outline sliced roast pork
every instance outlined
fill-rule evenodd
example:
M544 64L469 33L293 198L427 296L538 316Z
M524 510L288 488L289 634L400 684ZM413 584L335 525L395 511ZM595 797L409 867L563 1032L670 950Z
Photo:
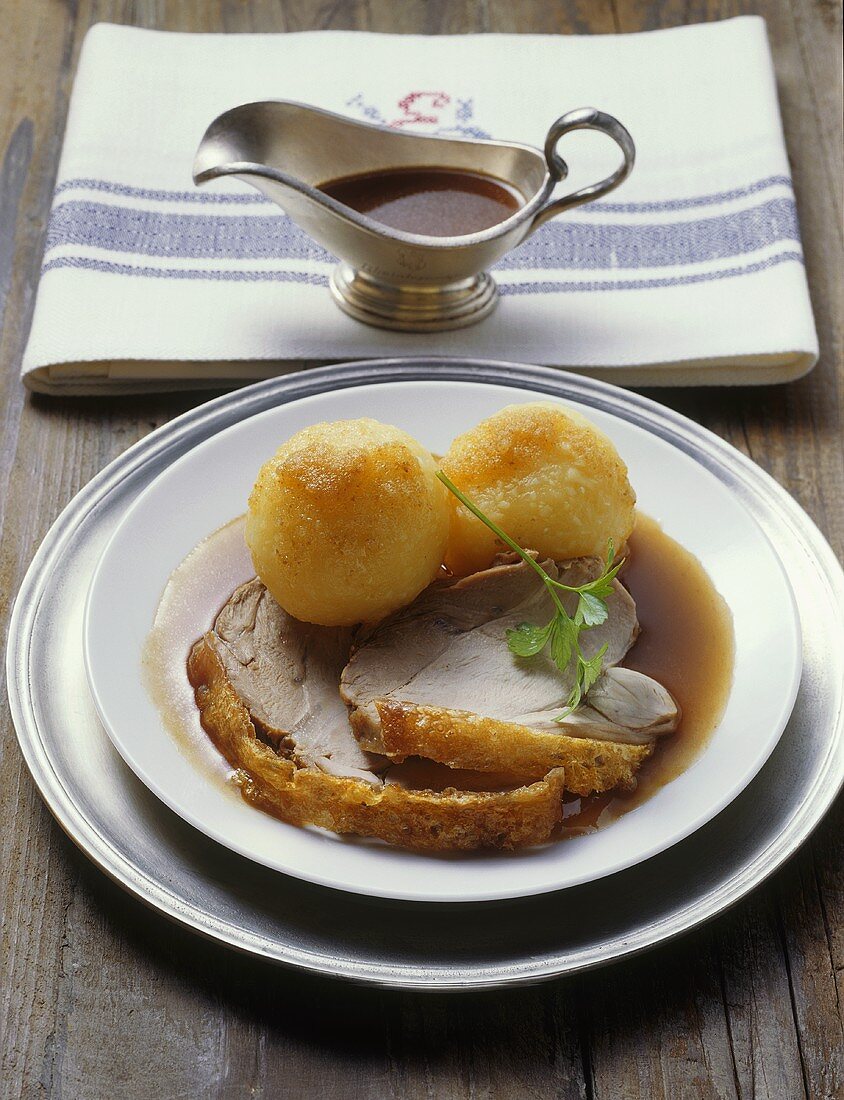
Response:
M680 716L672 697L656 682L631 670L616 668L639 633L634 601L617 580L607 601L607 621L581 633L581 648L588 659L606 645L604 671L585 704L561 724L554 721L572 687L574 671L563 675L546 653L525 659L515 657L506 646L506 631L526 621L544 625L555 611L543 583L523 561L506 560L470 577L435 582L409 607L360 637L341 679L341 693L351 709L350 720L362 747L398 759L417 754L452 766L538 777L554 766L566 767L566 788L581 793L632 785L636 768L651 752L655 736L675 730ZM587 557L559 565L549 561L541 563L549 575L574 588L600 575L602 562ZM576 596L569 594L563 601L571 614Z
M338 692L339 678L350 654L351 630L323 627L296 621L283 611L257 577L237 589L218 615L212 632L205 638L214 649L230 682L266 738L280 751L306 765L316 765L329 772L371 779L390 762L363 750L350 732L347 709Z
M679 708L672 696L659 682L635 670L622 667L608 668L588 693L587 702L556 724L558 729L574 736L584 736L634 744L650 743L656 737L674 732L679 724L680 715ZM540 724L541 716L535 715L531 724Z
M457 790L454 784L421 787L408 775L403 782L382 782L384 769L400 774L402 766L364 750L354 738L339 690L340 673L349 656L350 631L313 626L290 619L256 578L236 590L217 617L213 627L192 648L187 667L204 729L232 766L244 797L252 804L294 825L317 825L334 831L381 839L403 847L439 851L482 848L510 849L547 842L562 817L563 771L557 768L531 784L512 783L503 790L496 784L475 783L469 790Z

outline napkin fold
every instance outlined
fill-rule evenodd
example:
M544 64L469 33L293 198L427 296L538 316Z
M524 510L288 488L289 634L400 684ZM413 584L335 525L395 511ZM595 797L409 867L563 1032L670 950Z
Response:
M306 361L401 355L467 355L563 366L631 385L770 383L796 378L812 368L818 351L764 20L743 17L718 23L622 36L485 35L426 37L331 31L269 35L179 34L100 24L85 40L72 96L33 320L21 374L29 388L48 393L126 392L237 384L272 376ZM234 179L195 189L190 178L194 152L209 121L234 104L270 98L296 99L371 122L416 132L510 139L541 147L552 120L574 107L594 106L614 114L629 128L638 148L633 175L613 195L554 219L497 265L500 306L488 319L468 329L436 334L390 333L359 324L336 309L326 288L334 260L256 191ZM560 144L572 172L559 194L603 177L614 167L619 153L603 135L578 132Z

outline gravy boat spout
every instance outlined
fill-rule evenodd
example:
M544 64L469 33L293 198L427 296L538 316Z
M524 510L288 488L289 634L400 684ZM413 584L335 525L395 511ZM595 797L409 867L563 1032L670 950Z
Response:
M283 209L294 222L340 261L331 277L331 290L338 305L354 318L376 326L407 331L431 331L461 327L478 321L494 308L498 291L487 269L552 216L610 192L628 176L635 159L634 143L625 128L613 117L590 108L568 112L551 125L543 152L524 144L412 134L357 121L303 104L282 100L244 104L215 118L200 142L193 168L195 184L231 175L250 184ZM429 236L394 228L337 200L319 188L340 178L413 170L435 169L492 177L518 198L515 211L483 231L451 236ZM574 129L593 129L608 134L621 148L624 160L610 177L559 199L551 195L569 169L555 149L560 137Z

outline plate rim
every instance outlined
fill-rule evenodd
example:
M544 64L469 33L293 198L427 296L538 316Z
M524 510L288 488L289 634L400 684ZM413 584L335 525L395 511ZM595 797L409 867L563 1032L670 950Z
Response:
M50 759L32 705L28 672L32 629L50 572L47 566L61 553L80 517L84 517L124 479L156 455L164 455L231 407L232 418L260 409L269 394L295 396L375 381L436 376L516 385L557 396L598 397L611 411L624 404L660 436L683 440L687 446L701 444L716 466L728 454L738 477L763 495L812 562L827 591L844 595L844 573L828 542L808 515L772 477L725 441L675 411L642 396L595 379L543 367L484 359L418 356L339 363L265 381L221 395L180 415L134 444L93 477L63 509L43 539L22 582L10 616L6 664L9 702L21 752L37 787L56 820L78 847L109 877L146 904L186 927L241 951L314 972L401 988L473 988L530 983L600 965L641 951L686 932L729 908L762 882L794 853L824 816L844 782L844 715L840 708L810 789L783 831L744 867L686 906L630 935L616 935L595 948L557 955L530 970L521 962L452 974L447 981L419 964L361 964L295 948L252 934L183 902L131 864L131 860L92 828L68 794ZM840 610L836 625L844 631Z
M238 835L230 836L215 824L213 812L198 812L139 757L137 740L123 736L124 721L116 714L105 677L99 673L92 651L102 652L93 608L101 604L102 579L114 573L116 564L112 548L118 540L126 541L124 529L134 511L145 508L156 488L181 462L252 419L246 416L203 439L158 472L133 499L115 525L92 572L83 612L83 655L88 687L100 722L117 752L136 776L164 805L198 831L236 854L277 872L325 888L361 896L414 904L484 904L535 897L567 890L612 876L661 854L699 830L726 808L749 786L776 748L793 711L802 677L803 655L801 626L796 598L788 574L774 545L754 515L747 516L753 529L769 552L771 564L784 586L791 627L789 638L790 659L782 693L775 701L775 714L764 734L764 744L740 776L727 782L716 797L667 837L662 835L632 855L620 850L597 875L587 869L560 882L548 870L532 883L508 878L506 865L495 878L496 885L481 883L464 892L444 883L432 888L382 885L394 881L389 874L380 875L375 865L369 870L323 872L321 862L299 855L285 866ZM687 454L705 477L711 477L739 508L740 502L729 488ZM621 421L636 433L652 438L650 431L625 419ZM404 385L409 380L394 380L385 384L387 388ZM456 384L442 379L425 379L424 383ZM420 864L418 881L423 882L425 868ZM271 407L256 415L266 416L276 410ZM111 706L100 690L104 682ZM467 867L467 875L474 881L473 872Z

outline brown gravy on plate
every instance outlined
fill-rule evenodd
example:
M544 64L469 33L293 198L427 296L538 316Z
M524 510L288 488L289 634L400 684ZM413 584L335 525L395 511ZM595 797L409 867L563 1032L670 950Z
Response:
M500 223L518 210L524 201L516 191L502 181L483 173L434 167L410 167L355 175L331 180L320 185L319 190L354 210L390 228L413 234L431 236L458 236L479 232Z
M184 754L210 779L228 787L240 798L239 789L229 781L234 771L211 742L201 725L192 687L188 680L186 666L187 655L194 642L208 630L218 612L234 589L255 575L244 536L244 517L238 517L203 540L172 573L163 592L143 654L143 673L145 685L168 730Z
M648 800L657 790L686 770L704 749L723 712L732 682L734 640L731 613L697 558L664 533L656 521L639 512L621 578L635 600L641 633L622 664L655 678L669 690L680 705L683 715L678 731L659 740L653 756L639 769L637 790L629 794L610 793L567 802L565 826L603 825Z
M705 747L722 714L732 684L733 634L730 612L697 559L662 531L655 521L639 513L622 578L636 601L641 633L623 663L657 679L670 690L682 707L682 720L677 732L660 740L653 756L640 770L637 790L631 793L566 798L562 833L604 826L650 798L656 791L687 768ZM229 787L239 799L238 788L229 782L232 770L202 729L185 667L188 649L208 628L234 588L255 575L243 535L244 521L241 516L204 540L172 574L161 600L144 653L145 683L167 726L185 753L211 778ZM435 788L457 784L465 789L495 789L495 776L458 772L424 761L409 761L388 773L388 780Z

